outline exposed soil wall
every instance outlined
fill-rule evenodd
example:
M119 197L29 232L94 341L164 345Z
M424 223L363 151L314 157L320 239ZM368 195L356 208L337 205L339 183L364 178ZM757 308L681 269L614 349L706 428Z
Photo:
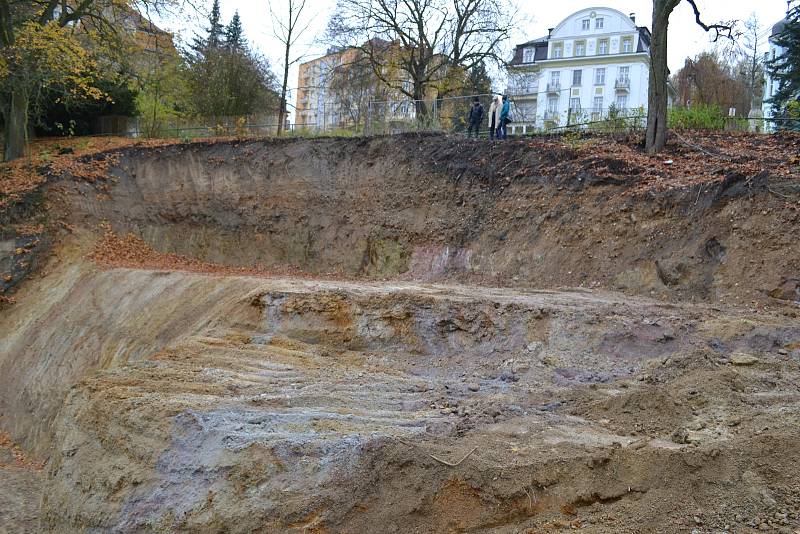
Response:
M341 273L349 276L477 280L503 285L604 287L660 297L745 303L770 301L767 295L800 270L800 211L783 196L770 193L787 178L765 170L755 175L719 172L715 180L689 185L676 178L652 179L623 159L584 161L572 148L557 144L546 153L541 146L520 142L490 145L433 136L407 136L371 139L338 139L187 145L123 152L111 187L86 184L69 200L88 221L108 220L117 232L134 232L157 249L224 264L273 268L291 266L314 274Z
M403 136L365 139L237 141L124 149L95 156L103 165L87 173L53 173L0 212L2 287L17 299L0 310L0 485L10 493L0 498L0 529L37 528L47 532L469 532L574 531L605 533L792 530L800 529L799 438L800 412L800 218L798 161L776 156L800 147L800 138L740 136L736 155L671 146L670 164L645 156L631 143L591 140L493 143L434 136ZM758 161L759 143L772 148Z

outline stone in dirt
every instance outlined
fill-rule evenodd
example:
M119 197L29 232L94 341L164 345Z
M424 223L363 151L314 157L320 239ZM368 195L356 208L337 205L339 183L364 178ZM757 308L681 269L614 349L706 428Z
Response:
M731 364L739 366L747 366L752 365L761 361L756 357L750 354L744 353L733 353L730 358Z

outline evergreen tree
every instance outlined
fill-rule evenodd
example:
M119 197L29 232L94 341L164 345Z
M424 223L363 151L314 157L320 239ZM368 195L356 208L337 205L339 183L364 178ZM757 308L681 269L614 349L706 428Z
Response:
M240 50L245 47L245 42L243 36L243 31L240 16L237 10L227 27L225 33L225 42L227 47L231 49Z
M208 49L218 48L223 42L223 38L225 34L225 29L220 21L221 16L220 11L220 5L219 0L213 0L212 8L209 17L209 27L205 29L206 37L196 36L195 37L191 46L195 53L201 54Z
M213 0L211 13L209 18L210 24L208 31L207 45L212 48L216 48L222 44L222 38L224 29L220 21L220 7L219 0Z
M773 38L774 43L784 49L782 54L769 61L767 67L773 79L777 84L777 90L771 101L777 115L783 114L790 103L800 98L800 2L790 1L784 28L780 33Z
M467 74L466 83L464 88L463 95L468 96L479 95L483 95L491 93L491 89L492 81L488 73L485 63L481 61L468 70Z

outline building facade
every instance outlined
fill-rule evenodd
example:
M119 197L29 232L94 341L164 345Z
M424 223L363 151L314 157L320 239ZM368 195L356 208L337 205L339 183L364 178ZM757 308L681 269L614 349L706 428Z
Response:
M297 127L318 131L326 131L342 128L360 130L368 120L409 121L415 117L415 105L405 96L412 88L411 78L399 66L399 57L403 50L398 45L375 39L364 44L363 49L371 49L371 53L381 58L380 77L376 74L365 53L359 48L330 49L326 55L301 64L299 70L295 120Z
M649 72L650 31L645 27L637 26L634 15L628 16L612 8L596 7L581 10L566 18L545 36L516 46L514 56L509 66L509 82L508 93L514 103L515 112L513 129L523 133L531 128L540 129L599 121L609 117L645 117L647 104Z
M764 96L762 106L762 112L764 120L764 127L766 131L774 131L777 125L775 121L775 111L772 104L772 99L778 90L778 81L774 80L767 68L765 73ZM769 40L769 49L765 56L765 63L776 59L782 56L785 52L784 48L776 43L775 39L784 29L787 21L784 19L773 25Z
M354 53L352 49L330 49L326 55L300 64L298 73L298 77L295 122L298 128L305 128L323 131L330 128L335 128L343 120L337 110L330 89L330 81L334 70L347 62L350 55Z

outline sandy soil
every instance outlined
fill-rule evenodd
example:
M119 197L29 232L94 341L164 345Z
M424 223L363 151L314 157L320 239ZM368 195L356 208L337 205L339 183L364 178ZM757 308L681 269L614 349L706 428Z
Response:
M5 248L11 273L16 303L0 313L0 426L9 436L0 441L0 530L63 532L598 532L800 532L800 325L796 304L796 210L766 188L792 193L792 165L771 162L772 182L752 181L759 168L740 160L741 178L657 186L649 173L624 185L607 181L645 160L592 166L605 181L577 187L588 176L554 162L572 147L536 155L524 144L502 146L488 173L461 177L453 166L439 170L430 161L456 161L462 142L408 139L334 140L162 147L122 152L107 184L65 179L46 184L42 199L3 215L29 244ZM535 160L560 168L557 178L524 177ZM497 182L497 171L505 166L517 179ZM412 154L423 144L429 149L424 158ZM401 162L384 162L388 149Z

